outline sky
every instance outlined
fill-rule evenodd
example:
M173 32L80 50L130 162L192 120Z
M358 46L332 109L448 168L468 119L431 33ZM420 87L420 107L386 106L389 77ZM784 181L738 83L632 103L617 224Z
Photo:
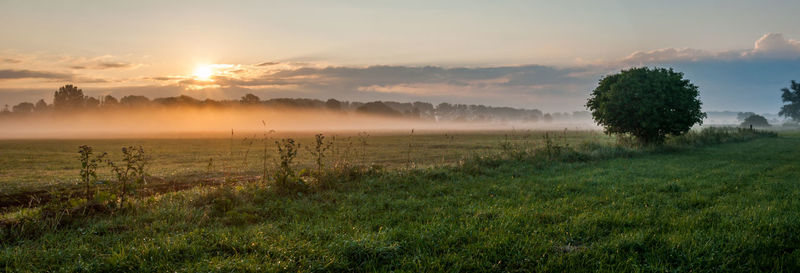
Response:
M90 96L139 94L153 98L184 94L199 98L234 99L250 92L263 98L292 97L362 101L382 100L443 102L510 106L556 112L583 111L586 99L601 77L634 66L673 67L699 87L705 111L750 111L776 114L781 104L779 90L800 77L800 1L360 1L27 1L1 0L0 9L0 104L13 105L22 101L51 100L53 91L65 84L76 84Z

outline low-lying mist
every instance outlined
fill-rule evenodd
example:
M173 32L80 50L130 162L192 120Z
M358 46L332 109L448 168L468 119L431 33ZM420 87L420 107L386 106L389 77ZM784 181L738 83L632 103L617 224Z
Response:
M8 139L33 138L161 138L228 137L232 131L236 133L260 133L273 131L280 133L295 133L357 132L361 131L376 132L408 132L413 129L419 131L453 131L530 129L547 130L584 130L598 128L589 120L578 120L547 122L543 121L440 121L399 117L388 117L379 115L309 109L227 108L190 108L145 108L76 112L55 112L4 117L0 119L0 138Z

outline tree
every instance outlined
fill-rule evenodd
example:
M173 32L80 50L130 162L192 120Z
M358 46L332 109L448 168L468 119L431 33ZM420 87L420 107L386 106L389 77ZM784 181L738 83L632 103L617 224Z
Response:
M103 97L102 103L102 107L106 108L110 108L117 107L119 104L119 102L114 96L110 95L105 95L107 96Z
M243 104L251 105L260 103L260 98L253 94L249 93L242 97L241 98L240 102Z
M792 80L789 88L782 88L782 100L785 104L781 108L779 115L783 116L788 117L795 121L800 121L800 83L796 82Z
M702 124L702 119L707 115L701 111L701 103L698 98L699 93L698 88L688 80L683 78L683 74L670 69L641 67L623 70L619 73L607 76L601 79L598 86L591 94L586 106L592 112L592 116L597 123L605 127L606 133L629 134L637 138L643 144L662 144L667 135L679 135L685 133L695 124Z
M120 104L125 106L132 107L138 107L147 105L151 102L150 101L147 97L138 95L127 95L129 96L122 97L120 100Z
M42 99L40 99L35 105L35 111L38 112L44 112L48 110L49 108L48 104Z
M24 114L30 113L33 112L34 108L35 107L33 103L27 102L22 102L12 107L13 112L19 114L23 113Z
M743 121L750 117L750 116L757 115L753 112L741 112L737 113L737 120Z
M96 98L87 96L86 98L85 96L84 107L84 108L91 109L95 109L99 107L100 105L100 100L99 100Z
M403 116L403 114L395 110L390 107L379 101L370 102L363 105L357 108L356 112L360 113L378 115L392 117L399 117Z
M342 103L339 101L335 99L328 99L325 104L325 107L329 110L336 111L340 111L342 108Z
M748 126L757 127L769 127L771 126L768 122L766 118L760 115L754 114L746 118L741 124L742 127L750 127Z
M53 105L56 110L72 110L79 109L84 107L86 97L84 96L83 91L75 86L71 85L65 85L60 88L54 94L54 100Z

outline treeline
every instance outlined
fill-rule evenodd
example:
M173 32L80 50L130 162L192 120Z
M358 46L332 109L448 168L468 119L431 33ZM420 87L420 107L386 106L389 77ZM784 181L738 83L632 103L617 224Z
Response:
M388 101L361 102L341 101L334 99L323 100L302 98L276 98L264 100L253 94L247 94L238 100L215 100L209 99L201 100L185 95L152 99L138 95L130 95L119 98L109 95L97 97L85 96L82 90L72 85L66 85L55 91L52 105L41 99L35 103L23 102L11 107L7 105L0 112L0 116L22 116L46 113L62 113L127 109L141 109L157 107L182 107L211 108L260 107L268 109L317 110L345 113L357 113L390 117L437 121L472 122L547 122L591 119L590 112L578 111L570 113L545 113L536 109L525 109L476 105L441 103L436 105L426 102L407 103Z

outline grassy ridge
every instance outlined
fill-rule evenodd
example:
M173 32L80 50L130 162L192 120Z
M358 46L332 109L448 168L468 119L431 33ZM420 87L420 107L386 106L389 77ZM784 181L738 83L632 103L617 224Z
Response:
M32 239L3 243L0 252L0 268L16 271L58 270L63 271L336 271L534 271L796 271L800 266L800 253L795 251L800 244L800 186L795 182L800 169L795 160L800 153L800 134L692 149L677 149L598 161L553 162L541 167L528 160L501 159L473 174L455 167L399 172L383 172L338 185L329 190L288 197L257 185L216 188L202 188L138 200L132 210L117 215L78 219L65 228Z

